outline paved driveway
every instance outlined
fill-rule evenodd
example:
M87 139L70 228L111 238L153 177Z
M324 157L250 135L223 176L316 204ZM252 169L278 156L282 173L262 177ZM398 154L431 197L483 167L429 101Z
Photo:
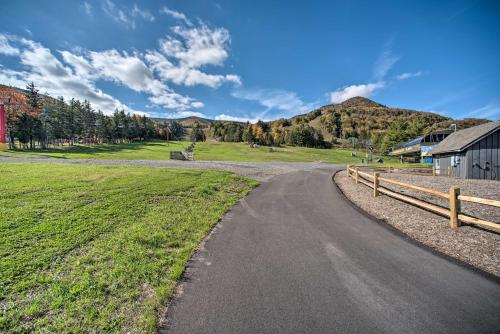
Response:
M345 201L331 180L333 168L324 168L279 175L264 183L230 211L191 262L186 273L186 278L168 310L167 323L159 332L186 333L487 333L500 332L500 285L411 243L380 224L361 214Z

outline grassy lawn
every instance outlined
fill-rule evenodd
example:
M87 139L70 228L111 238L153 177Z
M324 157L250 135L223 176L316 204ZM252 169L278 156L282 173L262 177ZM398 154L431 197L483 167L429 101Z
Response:
M196 144L195 153L195 159L201 160L230 161L252 161L259 162L274 161L297 162L324 162L341 164L354 163L359 163L361 159L366 157L366 152L358 151L358 157L351 157L352 150L336 149L322 149L287 146L272 148L265 146L260 146L256 148L250 148L248 144L239 143L205 142ZM397 160L391 158L390 161L397 162ZM382 159L387 160L386 156Z
M318 161L342 164L353 163L360 163L361 159L367 157L365 152L359 150L358 157L351 157L351 150L333 149L319 149L299 147L285 147L275 148L271 151L269 147L263 146L252 148L243 143L229 143L209 141L195 144L195 160L231 161L251 161L258 162L275 161L298 162L311 162ZM17 157L30 156L40 156L67 159L109 159L132 160L169 160L169 150L184 150L190 142L172 142L168 145L163 141L150 141L152 142L109 145L77 145L72 147L68 146L41 151L27 151L19 150L0 152L0 156L13 156ZM399 165L398 159L383 157L385 164Z
M136 167L110 167L86 165L26 164L0 164L0 332L43 332L50 333L103 332L154 333L159 312L169 299L176 281L180 278L186 263L201 240L226 211L255 186L256 182L224 172L211 171L160 169ZM154 154L148 150L137 155ZM157 143L145 147L156 148Z
M9 150L4 152L0 151L0 156L7 156L22 157L37 156L66 159L107 159L130 160L165 160L169 159L169 151L182 151L191 143L187 142L172 142L168 145L163 141L150 141L148 142L139 142L120 144L81 145L55 147L45 150Z

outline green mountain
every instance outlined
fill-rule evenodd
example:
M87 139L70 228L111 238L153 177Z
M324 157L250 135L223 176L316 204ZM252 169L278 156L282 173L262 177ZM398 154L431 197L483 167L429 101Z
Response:
M409 124L417 120L423 124L424 132L449 128L452 124L456 124L457 129L465 128L489 122L486 119L466 118L462 120L457 120L435 113L418 111L409 109L395 108L389 107L363 97L354 97L339 104L323 106L306 114L295 116L290 119L290 127L302 123L308 124L321 132L326 140L332 139L334 136L342 139L346 139L352 137L363 137L368 138L375 134L383 135L387 130L391 124L398 121Z

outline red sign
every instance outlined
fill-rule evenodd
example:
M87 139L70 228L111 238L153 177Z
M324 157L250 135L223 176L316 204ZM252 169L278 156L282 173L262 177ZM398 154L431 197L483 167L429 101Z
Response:
M3 104L0 104L0 144L5 144L6 142L6 115L5 111L4 106Z

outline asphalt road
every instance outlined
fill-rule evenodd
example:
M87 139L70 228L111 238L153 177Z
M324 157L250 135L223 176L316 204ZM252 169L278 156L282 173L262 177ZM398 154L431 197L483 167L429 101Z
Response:
M474 272L407 241L381 224L363 215L346 202L331 180L332 169L318 169L311 171L297 172L276 176L269 182L263 184L230 211L189 264L185 279L167 312L166 322L159 332L186 333L489 333L500 333L500 285Z

